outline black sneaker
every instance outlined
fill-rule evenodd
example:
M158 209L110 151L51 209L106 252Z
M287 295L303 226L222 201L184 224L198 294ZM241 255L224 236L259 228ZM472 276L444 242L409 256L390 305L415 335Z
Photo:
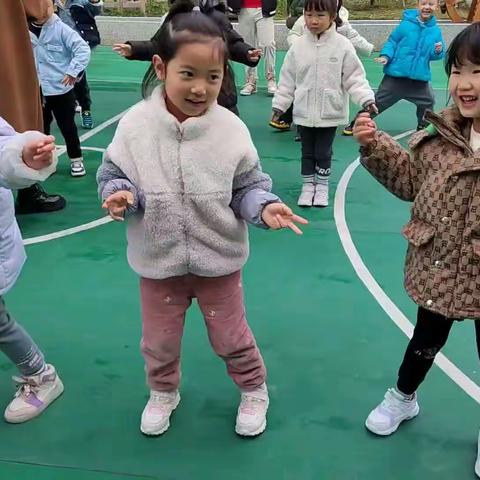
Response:
M36 184L26 189L19 190L15 207L16 214L46 213L61 210L66 207L66 201L64 197L54 194L52 195L45 192L39 184Z
M354 122L352 122L344 128L342 132L342 135L347 136L353 136L353 132Z

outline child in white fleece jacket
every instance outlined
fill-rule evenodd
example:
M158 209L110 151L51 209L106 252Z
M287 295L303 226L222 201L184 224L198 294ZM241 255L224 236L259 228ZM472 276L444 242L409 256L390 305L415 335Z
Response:
M338 6L337 0L306 0L304 10L305 22L307 30L303 36L299 37L289 50L281 70L279 86L272 103L272 122L276 121L293 103L293 120L298 125L302 144L302 167L303 187L297 204L302 207L328 207L328 182L331 169L332 146L337 126L343 124L349 113L349 94L356 104L375 111L374 94L367 81L365 71L350 41L336 31L336 27L342 22L337 16Z

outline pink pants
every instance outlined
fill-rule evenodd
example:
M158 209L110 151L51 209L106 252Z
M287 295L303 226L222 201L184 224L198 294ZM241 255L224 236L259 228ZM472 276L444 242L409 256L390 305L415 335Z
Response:
M204 317L210 342L214 350L226 363L228 373L236 384L243 390L252 390L265 382L266 374L264 363L246 319L240 270L230 275L219 277L200 277L192 274L160 280L141 278L140 282L143 330L141 348L146 363L147 381L151 389L158 391L171 391L178 388L180 376L180 354L186 311L191 304L192 298L196 297Z

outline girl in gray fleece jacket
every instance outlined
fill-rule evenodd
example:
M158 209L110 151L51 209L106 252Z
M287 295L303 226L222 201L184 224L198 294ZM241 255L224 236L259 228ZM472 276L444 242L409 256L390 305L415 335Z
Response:
M241 278L241 270L248 256L247 222L263 228L289 228L300 235L296 222L306 224L306 220L297 216L271 192L271 178L262 172L257 153L247 128L239 118L216 103L227 64L227 49L221 31L208 17L197 11L190 12L178 2L166 18L147 82L159 78L164 86L155 88L150 97L132 108L122 119L97 175L100 196L113 219L121 220L128 213L128 259L131 266L140 276L143 331L142 348L151 395L141 417L141 431L147 435L160 435L168 429L170 416L179 403L180 349L185 315L193 297L197 299L203 314L213 349L226 363L228 373L242 391L235 429L239 435L254 436L265 431L268 396L264 363L246 319Z

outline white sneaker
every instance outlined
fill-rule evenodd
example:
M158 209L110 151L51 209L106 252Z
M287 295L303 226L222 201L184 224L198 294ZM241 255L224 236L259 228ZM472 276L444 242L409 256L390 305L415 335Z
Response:
M274 96L277 90L277 86L274 79L271 79L267 81L267 91L269 95Z
M162 392L151 390L150 394L150 398L142 413L140 430L143 434L153 436L160 435L167 431L170 425L170 417L172 413L176 408L180 401L180 396L178 390L170 392Z
M80 177L86 175L86 172L82 158L78 159L71 159L71 176L74 177Z
M297 202L297 205L301 207L311 207L313 203L313 199L315 194L315 185L312 183L303 183L301 192Z
M478 477L480 477L480 433L479 435L477 447L477 457L475 465L475 472Z
M245 96L249 96L256 93L257 92L257 88L255 83L251 82L247 82L244 86L240 91L240 95Z
M313 200L313 206L316 207L327 207L329 203L329 188L327 183L327 185L321 184L316 184L315 187L315 192Z
M241 393L241 401L238 410L235 430L238 435L245 436L256 436L264 432L267 423L266 416L269 404L268 389L267 391L266 383L255 389L256 390Z
M386 436L394 433L403 421L412 419L418 415L419 411L419 406L417 402L417 396L415 393L413 399L409 400L395 389L391 388L386 391L384 399L369 415L365 424L367 429L378 435Z
M82 109L80 105L77 103L75 108L75 112L79 114L83 113L82 112Z
M7 407L4 414L5 420L10 423L23 423L39 415L57 398L63 393L64 389L63 384L52 365L47 364L45 369L41 374L25 377L13 377L13 380L18 384L18 389L13 400Z

